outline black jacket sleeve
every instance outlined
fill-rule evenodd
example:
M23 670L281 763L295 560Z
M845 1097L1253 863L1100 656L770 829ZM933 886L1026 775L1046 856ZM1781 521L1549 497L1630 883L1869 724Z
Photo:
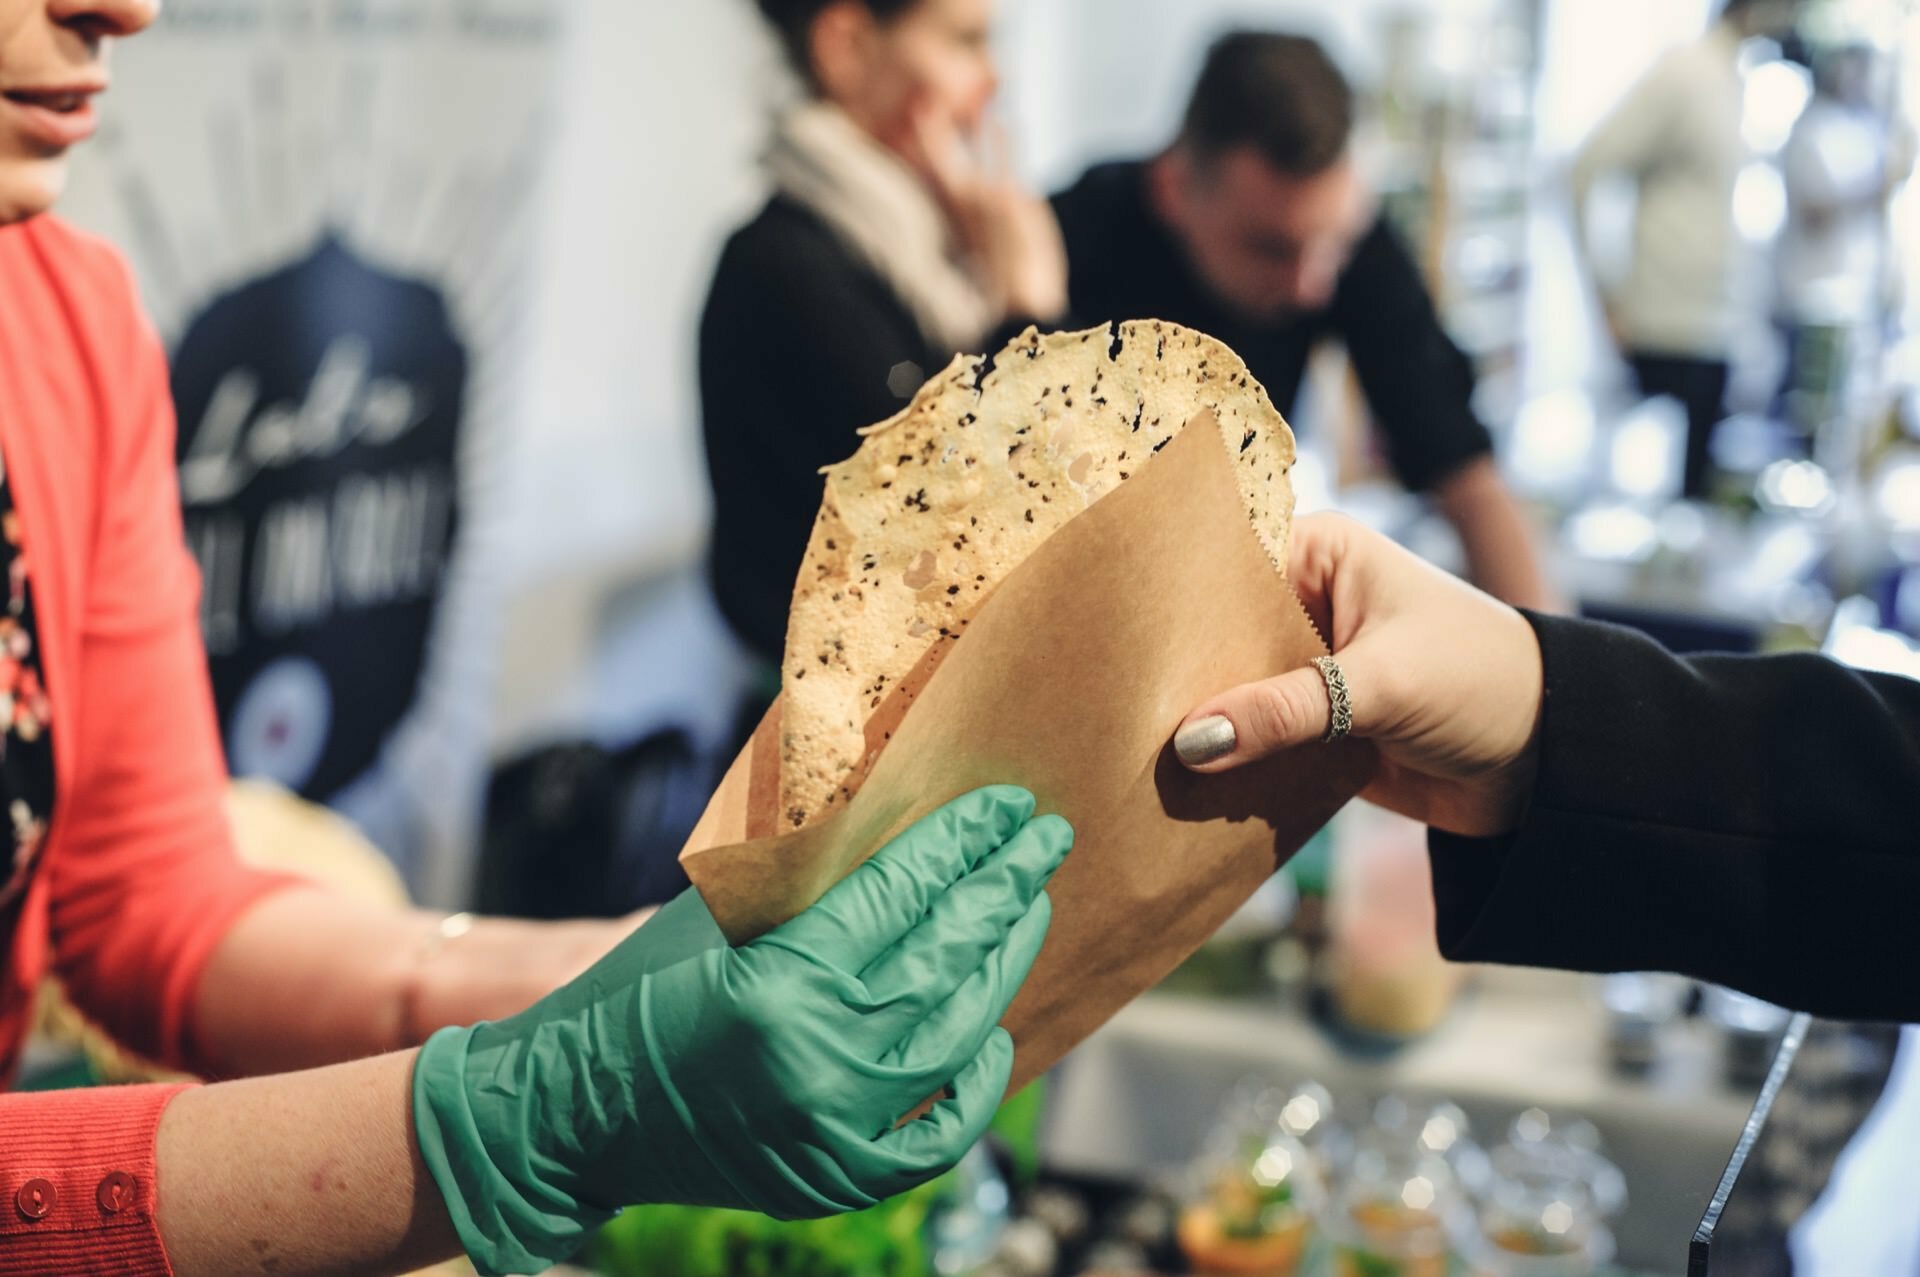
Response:
M1841 1018L1920 1021L1920 683L1900 677L1862 674L1816 655L1678 658L1633 631L1586 622L1530 616L1543 646L1546 680L1539 779L1522 828L1502 839L1472 840L1435 832L1430 839L1441 948L1451 958L1595 971L1668 970L1722 983L1790 1007Z
M711 574L720 610L750 647L776 665L781 658L791 594L824 488L819 469L850 456L859 447L858 429L892 417L948 359L929 349L910 313L873 271L852 257L812 215L778 198L730 241L717 268L699 332L699 373L706 452L715 501Z
M1492 438L1471 407L1477 379L1470 361L1445 332L1418 265L1383 218L1364 235L1338 284L1328 317L1347 348L1356 375L1385 440L1391 465L1410 491L1427 491L1469 462L1492 452Z

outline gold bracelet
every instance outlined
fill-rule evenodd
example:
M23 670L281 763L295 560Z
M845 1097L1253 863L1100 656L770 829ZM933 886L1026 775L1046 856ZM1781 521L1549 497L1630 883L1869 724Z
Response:
M402 1047L420 1045L430 1033L422 1027L419 1006L423 993L427 969L449 944L470 932L478 919L471 912L461 912L442 917L434 928L425 936L416 950L402 992L401 1019Z
M450 943L471 931L477 919L471 912L459 912L442 918L423 946L418 958L422 964L433 959Z

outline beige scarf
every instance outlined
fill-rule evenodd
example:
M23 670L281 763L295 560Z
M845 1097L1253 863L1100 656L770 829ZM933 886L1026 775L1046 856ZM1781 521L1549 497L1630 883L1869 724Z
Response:
M791 111L782 121L764 160L775 189L818 215L852 252L877 271L912 313L928 344L942 351L975 349L999 318L997 307L961 258L951 226L930 190L905 164L830 103L811 101Z

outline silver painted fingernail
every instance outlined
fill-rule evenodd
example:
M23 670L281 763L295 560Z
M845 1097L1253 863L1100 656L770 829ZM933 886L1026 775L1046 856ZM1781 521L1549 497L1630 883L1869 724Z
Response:
M1232 722L1225 716L1215 715L1192 722L1179 729L1174 739L1175 751L1180 760L1188 766L1199 766L1215 761L1232 753L1237 744L1237 736Z

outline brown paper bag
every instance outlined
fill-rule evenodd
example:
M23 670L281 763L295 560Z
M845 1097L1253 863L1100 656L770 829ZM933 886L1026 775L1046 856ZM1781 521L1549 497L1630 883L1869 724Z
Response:
M1326 649L1248 527L1219 432L1187 427L1152 464L1054 534L1003 582L918 693L847 809L825 822L776 838L778 703L727 775L681 858L725 934L739 944L802 911L893 834L949 799L986 783L1020 783L1075 826L1076 846L1050 887L1055 915L1045 948L1005 1022L1017 1046L1014 1089L1032 1079L1188 956L1295 851L1365 784L1374 763L1371 748L1357 742L1309 746L1225 776L1193 776L1174 759L1169 739L1185 714L1211 693L1301 666Z

